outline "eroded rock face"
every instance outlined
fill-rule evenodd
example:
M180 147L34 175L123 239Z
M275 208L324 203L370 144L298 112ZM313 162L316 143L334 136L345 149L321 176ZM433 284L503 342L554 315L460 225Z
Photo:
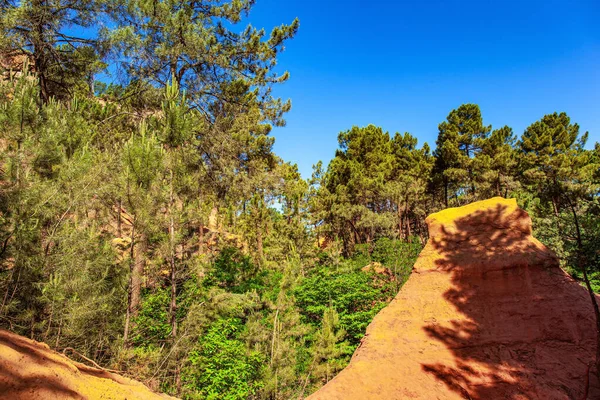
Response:
M417 260L413 273L396 298L375 317L348 367L309 399L313 400L422 399L584 399L589 365L593 364L595 352L595 324L592 306L587 291L561 270L553 253L531 235L531 218L512 200L495 198L461 207L445 210L427 217L430 239ZM592 379L588 399L600 399L597 383Z
M141 383L124 377L75 362L64 356L49 349L47 345L20 336L0 329L0 399L25 400L72 399L135 400L145 400L174 399L168 396L156 394Z

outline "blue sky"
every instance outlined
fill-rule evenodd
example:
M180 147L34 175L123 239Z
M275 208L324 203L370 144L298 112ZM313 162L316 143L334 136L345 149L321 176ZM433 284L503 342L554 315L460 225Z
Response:
M276 140L275 150L283 159L297 163L304 177L310 177L313 164L320 160L327 164L336 150L338 133L355 125L375 124L392 133L407 131L433 147L437 134L437 126L453 108L468 102L480 104L485 123L498 127L509 124L519 136L529 124L554 111L566 111L582 130L590 132L589 146L600 139L600 4L598 0L563 1L511 0L483 1L377 1L257 0L248 20L254 25L267 28L300 18L300 30L280 58L280 67L291 72L291 79L276 89L275 94L292 100L293 108L287 116L287 127L274 129Z

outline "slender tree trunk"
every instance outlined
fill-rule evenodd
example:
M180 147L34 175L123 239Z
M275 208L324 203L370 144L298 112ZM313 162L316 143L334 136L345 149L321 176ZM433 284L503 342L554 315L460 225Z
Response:
M180 86L180 82L179 75L177 72L177 63L176 59L172 59L170 63L170 74L171 74L170 78L173 80Z
M38 79L38 83L40 99L41 104L46 104L49 99L49 93L45 71L43 58L36 55L34 58L34 65Z
M355 226L354 222L351 220L349 220L350 225L353 230L354 237L354 241L353 244L357 244L360 243L360 236L356 227Z
M57 336L55 342L55 348L58 348L59 346L61 334L62 326L63 319L62 316L61 317L58 328Z
M182 384L181 379L181 364L176 360L177 363L175 371L175 381L176 393L178 397L181 393Z
M117 208L118 206L117 215L117 237L121 238L122 236L122 199L120 198L118 199Z
M402 211L401 207L400 200L398 200L397 204L397 208L398 228L398 239L400 239L400 241L403 237L403 228L402 224L403 218Z
M172 337L176 337L177 333L177 324L176 311L177 307L176 300L177 290L176 273L175 250L175 229L173 213L174 203L174 195L173 184L174 176L172 168L170 174L169 215L169 238L170 258L171 280L171 291L170 314L172 331L171 333Z
M556 200L553 196L552 200L552 204L554 213L557 218L559 217L558 203L557 198Z
M141 302L141 295L142 279L146 263L145 254L147 247L147 240L145 234L139 234L139 242L134 251L133 250L134 255L133 266L131 273L131 292L130 313L132 317L136 317L138 313Z
M33 55L35 72L38 78L39 94L41 104L46 104L49 99L49 95L48 84L46 74L46 58L44 53L47 45L44 38L44 21L41 15L38 14L35 29L34 27L35 35L33 42ZM43 1L37 0L34 4L35 9L40 10L45 8L45 5Z
M502 196L502 192L501 177L499 173L498 178L496 181L496 191L498 196Z
M596 368L596 374L599 380L600 378L600 309L594 292L591 285L587 272L587 261L584 253L580 227L577 214L574 206L572 202L568 200L571 211L573 216L576 229L577 249L578 247L577 261L583 273L584 279L591 301L594 311L596 322L596 358L595 362Z
M51 330L53 320L54 308L54 300L51 305L50 316L49 314L48 321L48 326L45 333L43 337L43 341L46 342L48 336Z
M129 262L130 272L130 276L128 288L128 304L126 312L126 316L123 339L125 349L129 347L129 342L130 322L132 314L133 282L133 273L135 261L135 235L136 217L134 214L133 220L130 241L130 258Z
M264 211L263 195L262 191L259 191L259 195L254 195L258 197L257 198L255 210L256 213L254 217L256 224L255 226L256 232L257 251L259 263L261 266L263 261L264 256L263 241L263 234L264 220L263 222Z
M12 269L18 269L17 279L16 280L11 294L7 301L3 301L3 310L5 304L7 305L11 303L17 291L19 285L22 268L18 266L18 260L15 260L15 267ZM14 277L14 272L11 272L11 278L9 282L7 284L7 289L6 296L10 290L10 283ZM17 249L18 252L22 249ZM12 326L12 321L11 323L11 328Z
M447 178L444 178L444 196L445 206L447 209L449 204L448 193L448 182Z
M202 214L202 190L201 185L202 184L198 183L198 213L199 217L198 230L198 254L204 254L204 245L205 241L204 232L204 224Z
M276 341L278 334L278 323L279 325L278 319L279 309L277 309L274 317L273 326L272 338L271 345L271 349L270 366L271 370L273 367L274 359L275 355ZM278 390L278 381L277 368L275 368L274 377L275 382L274 385L274 394L273 398L277 400L278 394L277 396Z
M273 365L275 348L275 344L277 332L276 328L278 323L278 319L279 309L277 309L274 317L273 328L272 338L271 347L271 353L270 366L272 366Z
M406 203L405 206L404 216L406 223L406 235L405 237L407 240L408 241L410 237L411 233L410 221L409 216L409 206L408 197L405 202Z

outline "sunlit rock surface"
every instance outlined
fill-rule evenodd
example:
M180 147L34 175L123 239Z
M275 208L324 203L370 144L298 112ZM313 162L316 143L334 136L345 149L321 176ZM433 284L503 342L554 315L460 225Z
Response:
M427 217L430 239L418 258L413 273L394 300L375 317L348 367L309 399L313 400L421 399L584 399L589 365L593 364L595 352L595 321L590 299L586 290L561 270L553 253L531 235L531 218L512 200L494 198L458 208L448 209ZM587 399L600 399L597 382L592 378Z
M0 329L0 399L21 400L87 399L92 400L98 399L109 400L135 400L174 399L171 397L154 393L141 383L106 371L86 366L49 349L46 345Z

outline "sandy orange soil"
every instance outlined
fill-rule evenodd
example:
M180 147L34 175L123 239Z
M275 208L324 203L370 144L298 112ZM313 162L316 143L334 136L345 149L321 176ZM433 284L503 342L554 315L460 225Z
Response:
M587 290L562 271L554 254L531 235L531 219L513 200L496 198L457 208L448 209L427 217L430 239L417 260L412 275L394 300L374 318L347 368L312 396L310 400L426 399L539 400L567 399L600 399L600 391L595 378L586 386L589 367L594 362L596 333L593 309Z
M139 382L76 362L52 350L46 345L0 329L0 399L13 400L45 400L64 399L93 400L97 399L110 400L137 400L172 399L172 397L156 394Z

